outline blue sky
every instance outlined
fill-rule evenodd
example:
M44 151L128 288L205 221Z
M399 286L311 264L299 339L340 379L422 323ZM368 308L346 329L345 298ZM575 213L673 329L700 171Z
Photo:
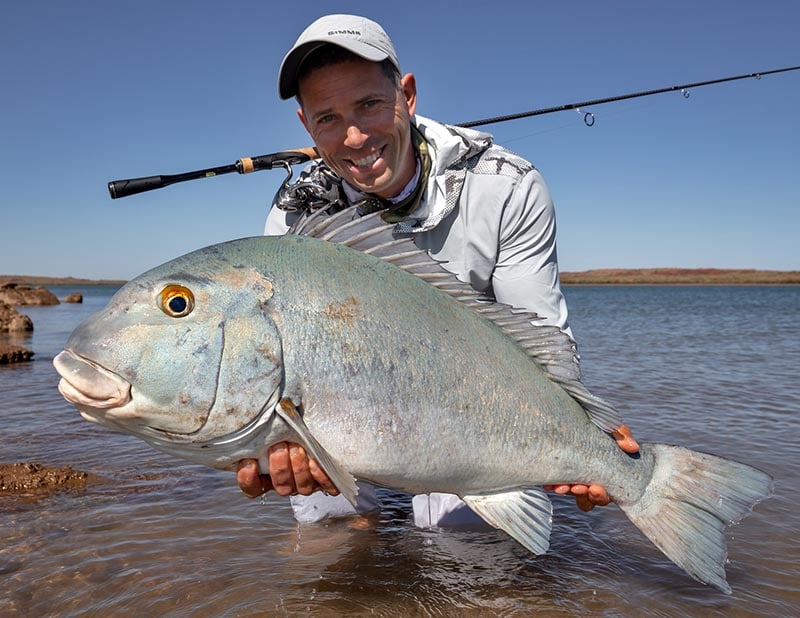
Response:
M109 199L105 183L114 179L180 172L231 163L243 156L263 154L311 143L294 113L295 105L277 98L276 75L282 57L305 26L323 13L346 12L366 15L382 23L394 41L404 70L417 75L420 114L454 123L585 100L800 64L800 3L794 1L546 2L516 0L382 3L367 1L292 2L128 1L6 2L0 10L0 230L0 273L128 279L172 257L215 242L260 234L271 197L283 178L280 170L199 180L117 200ZM484 127L501 143L532 161L543 172L556 202L561 270L619 267L694 267L800 269L800 121L800 71L694 89L687 100L677 92L595 107L596 124L588 129L574 110Z

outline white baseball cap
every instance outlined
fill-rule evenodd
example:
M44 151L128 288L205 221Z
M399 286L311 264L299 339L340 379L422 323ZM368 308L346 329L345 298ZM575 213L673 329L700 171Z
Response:
M320 17L303 31L291 49L283 59L279 72L279 94L282 99L289 99L296 95L298 87L297 73L300 66L309 54L322 45L331 44L341 47L369 61L380 62L389 59L399 72L399 63L392 43L387 34L379 24L365 17L343 14L336 14Z

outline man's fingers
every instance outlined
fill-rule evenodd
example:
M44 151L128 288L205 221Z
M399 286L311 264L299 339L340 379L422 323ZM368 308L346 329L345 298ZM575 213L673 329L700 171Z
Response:
M632 437L632 433L630 429L626 424L621 424L618 429L614 430L611 434L617 443L620 449L629 454L636 454L639 450L639 446L635 439Z
M605 488L599 485L592 485L588 487L587 496L592 503L597 506L605 506L611 503L611 499Z
M309 458L304 448L300 444L281 442L271 446L268 451L269 475L260 474L257 459L246 459L239 462L237 470L237 481L241 490L250 497L257 497L273 489L281 496L300 495L309 495L316 491L322 490L332 495L338 495L339 491L324 471L315 460Z
M237 470L237 481L241 490L250 498L255 498L272 489L272 484L269 476L260 474L257 460L253 459L246 459L239 462Z
M316 471L312 471L312 465L307 453L301 445L294 443L279 443L272 446L268 451L271 482L278 494L284 496L300 494L309 495L321 489L332 493L337 490L315 461ZM318 475L323 482L319 482Z
M589 487L585 485L581 484L573 484L569 486L569 493L570 493L576 496L582 496L586 495L589 491Z
M568 484L559 484L555 485L544 485L543 488L549 491L553 491L558 494L563 495L569 493L571 486Z
M338 489L331 480L315 459L309 459L308 463L310 472L319 488L331 495L337 495L340 493Z
M570 494L575 496L577 506L583 511L587 512L591 510L596 506L605 506L611 503L611 498L603 487L599 485L594 485L588 486L584 484L561 484L557 485L544 485L544 489L551 490L560 495Z
M585 512L591 511L595 505L589 498L588 494L581 494L576 496L576 503L579 509Z
M273 487L278 494L282 496L289 496L296 492L295 480L291 465L288 443L282 442L273 445L268 449L269 471Z
M611 503L611 498L603 487L599 485L592 485L590 486L580 485L572 487L572 493L576 495L576 504L582 511L587 512L591 510L596 506L605 506Z
M309 459L304 448L297 444L289 443L289 457L294 478L294 483L297 493L304 495L310 495L316 488L316 482L309 469Z
M598 488L603 493L605 493L602 487L596 485L590 486L579 484L570 485L570 493L575 496L577 505L579 509L585 512L591 511L597 504L594 498L597 494L597 490L592 488Z

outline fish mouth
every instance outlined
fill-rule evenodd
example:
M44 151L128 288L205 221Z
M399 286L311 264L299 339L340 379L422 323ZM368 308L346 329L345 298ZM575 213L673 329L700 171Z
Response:
M122 407L131 401L131 385L127 380L92 361L69 350L63 350L53 360L54 367L61 377L58 386L59 391L66 400L81 408L85 407L102 410Z
M277 387L250 421L235 431L223 435L203 437L204 431L209 421L208 415L201 425L184 432L173 428L159 427L148 422L147 415L136 409L135 400L142 406L142 399L134 393L132 384L124 378L94 361L67 348L53 358L53 365L61 377L57 389L67 401L73 404L84 419L113 430L136 435L159 448L173 449L182 442L186 447L197 448L217 447L224 448L247 437L270 419L272 410L280 397L281 387Z
M73 404L84 419L117 431L158 438L186 439L201 432L208 419L206 418L201 426L184 433L170 429L161 428L147 424L141 412L136 409L131 383L124 378L90 359L66 348L53 359L53 365L61 377L57 389L67 401Z

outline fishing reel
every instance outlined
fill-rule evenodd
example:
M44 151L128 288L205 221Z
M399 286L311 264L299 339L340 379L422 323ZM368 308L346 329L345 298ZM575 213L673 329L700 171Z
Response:
M344 203L341 179L337 176L322 162L304 169L295 183L291 183L293 172L291 163L287 161L282 164L287 173L277 193L275 204L278 208L287 212L305 211L310 212Z

